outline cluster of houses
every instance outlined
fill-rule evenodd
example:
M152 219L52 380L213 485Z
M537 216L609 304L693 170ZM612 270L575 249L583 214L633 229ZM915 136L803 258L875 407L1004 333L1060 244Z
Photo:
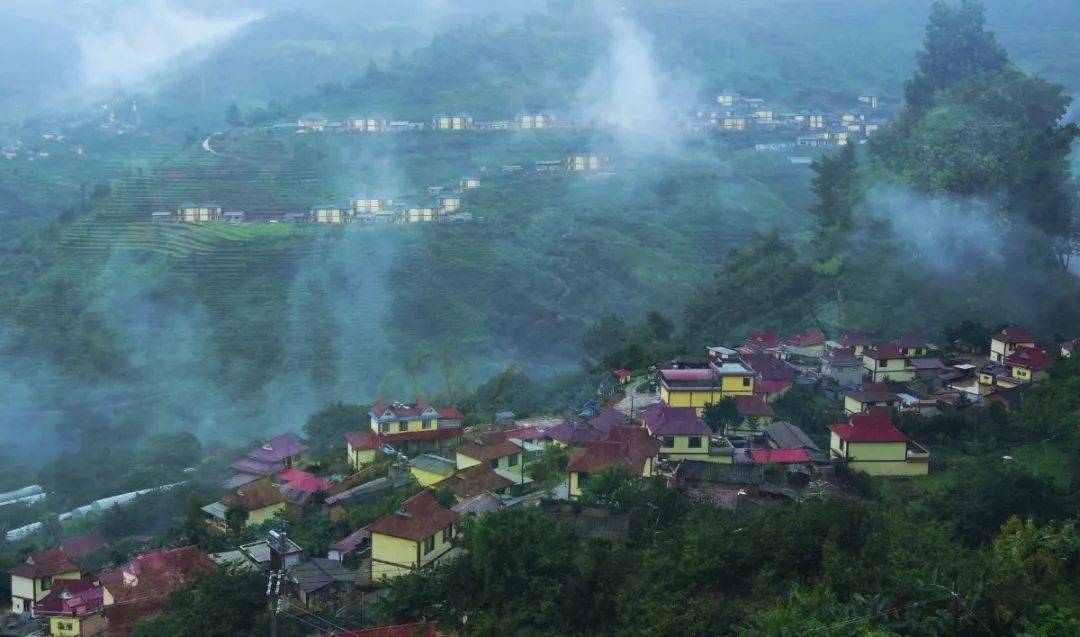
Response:
M776 142L756 144L758 150L775 150L794 147L813 148L842 146L869 137L883 125L885 120L878 97L870 94L860 95L853 107L845 111L829 113L819 110L800 111L796 112L778 110L770 106L761 98L741 96L736 90L725 90L716 97L716 110L697 112L697 125L728 133L787 130L803 132L789 142Z
M311 133L329 131L356 133L378 133L428 130L440 131L535 129L566 128L575 128L582 125L570 120L558 120L550 113L521 113L512 120L478 121L466 114L447 114L437 115L426 121L391 120L380 117L350 116L336 122L329 121L324 115L312 113L301 116L294 124L278 124L274 128L292 130L298 133Z
M28 147L22 140L17 140L0 148L0 156L7 160L13 160L21 158L27 161L34 161L50 157L54 152L43 146ZM84 155L84 148L80 145L68 146L64 144L65 136L58 133L42 133L39 138L42 142L64 147L66 151L79 156Z

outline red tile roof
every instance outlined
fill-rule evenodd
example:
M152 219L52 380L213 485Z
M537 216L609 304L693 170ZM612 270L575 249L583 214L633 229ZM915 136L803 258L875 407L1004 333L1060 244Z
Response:
M825 343L825 336L823 332L815 329L805 331L795 334L786 339L786 343L798 347L806 347Z
M590 425L601 432L606 434L612 427L629 424L629 418L613 407L604 407L598 415L588 421Z
M631 376L631 371L624 369L619 369L612 372L614 376L620 379L627 378Z
M857 390L849 391L844 393L845 396L850 396L862 403L899 401L899 397L889 389L887 383L862 383Z
M711 435L711 430L698 417L696 409L689 407L673 407L661 401L649 407L642 413L642 420L648 430L653 436L676 435Z
M361 450L371 450L376 449L383 444L381 436L376 432L370 429L363 429L345 433L346 442L354 449Z
M431 403L425 398L419 397L412 403L391 403L379 399L374 405L371 412L377 419L381 419L388 410L398 419L417 419L432 407ZM435 410L440 419L459 420L464 418L463 414L455 408L440 408Z
M754 462L760 464L773 463L777 464L806 463L810 462L808 455L804 449L754 449L749 452Z
M69 557L75 559L88 555L94 552L107 547L107 544L102 534L94 532L73 537L60 541L60 549Z
M757 380L755 383L755 394L765 396L777 394L785 390L794 383L789 380Z
M220 502L227 508L240 507L250 512L278 504L283 503L284 499L276 487L266 481L257 481L240 487L236 491L221 498Z
M259 461L251 458L245 457L233 462L229 466L239 472L260 476L269 476L278 473L284 469L284 465L279 462L275 463Z
M653 458L658 454L661 447L660 443L651 437L646 429L639 427L616 427L602 440L588 443L585 447L574 451L567 466L567 471L578 472L596 472L613 467L620 466L636 475L641 475L649 458Z
M365 542L370 542L370 526L365 526L350 534L341 540L330 546L330 549L346 553L353 551L358 547Z
M335 483L319 477L307 472L294 469L289 469L280 474L279 478L284 482L287 488L309 493L314 493L318 491L327 491L333 487Z
M686 382L699 381L703 383L719 385L719 381L712 369L669 369L660 371L662 379L667 381Z
M538 427L534 426L522 427L506 430L505 432L508 438L521 441L535 440L541 436L541 432Z
M140 555L114 571L101 575L100 579L102 586L108 590L116 602L120 602L151 597L164 597L191 581L199 574L213 568L214 562L194 546L187 546L178 548L162 549Z
M59 548L30 553L25 563L17 565L8 572L13 575L33 579L56 575L61 573L80 572L80 567L76 564Z
M740 359L752 369L759 380L778 381L792 381L799 377L799 372L781 359L769 354L743 354Z
M853 415L848 423L841 423L830 425L830 430L834 432L842 439L848 442L906 442L910 439L891 423L891 416L888 410L879 408L866 413Z
M843 346L849 347L862 346L867 346L871 344L871 341L868 336L860 332L854 331L850 331L842 334L836 341Z
M516 443L509 440L505 432L499 431L487 431L478 440L466 443L456 448L456 452L479 461L488 461L521 453L523 448Z
M456 408L442 408L438 410L439 418L443 419L460 420L464 419L464 415Z
M1045 350L1036 347L1018 346L1014 352L1005 358L1005 364L1011 366L1020 367L1033 370L1040 370L1049 367L1053 364L1054 360Z
M768 332L754 332L747 335L746 342L749 345L761 348L769 348L778 346L780 342L779 334Z
M992 335L993 339L1011 344L1020 343L1034 343L1034 339L1024 328L1016 326L1010 326L1004 328L997 333Z
M599 440L604 436L602 432L589 424L579 417L574 416L568 418L561 423L546 430L544 436L568 446L576 446Z
M739 414L743 416L774 416L774 409L767 403L766 403L761 395L755 395L753 396L741 396L737 397L737 409Z
M459 517L457 513L440 505L430 490L425 489L405 502L401 510L381 517L370 526L371 532L418 541L424 540L452 523Z
M102 607L104 602L103 589L90 578L82 579L54 579L49 594L34 605L35 613L39 615L81 615L98 610Z
M459 470L456 474L436 482L433 486L439 488L450 488L458 498L466 498L489 492L495 492L512 486L515 482L495 472L489 464L478 464Z

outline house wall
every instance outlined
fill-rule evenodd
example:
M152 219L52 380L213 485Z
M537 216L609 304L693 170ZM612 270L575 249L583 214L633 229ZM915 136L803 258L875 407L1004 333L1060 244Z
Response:
M571 499L575 499L581 497L582 493L579 477L579 472L570 472L568 480L569 480L568 489L569 495Z
M664 436L655 436L662 444L660 452L665 455L672 454L679 454L692 457L699 455L707 455L709 447L709 437L705 435L693 436L686 435ZM690 446L690 438L697 438L702 446L695 448ZM665 444L667 438L671 438L673 444L669 445Z
M50 633L52 637L81 637L80 621L77 617L51 617L49 621L50 629Z
M375 458L375 450L366 450L354 449L351 445L347 445L348 451L348 456L349 464L354 468L358 469L364 465L374 462Z
M881 460L906 460L907 443L902 442L857 442L848 444L847 456L854 460L870 461Z
M906 369L906 361L903 359L898 359L876 360L868 356L864 356L864 368L868 377L874 382L880 382L890 380L900 382L906 382L914 379L914 370Z
M405 574L412 571L418 565L418 542L376 533L371 535L372 553L372 580L385 579Z
M707 404L718 402L728 396L753 395L754 380L752 377L740 377L726 376L721 379L720 383L716 388L695 389L668 388L662 384L660 388L660 398L668 404L677 407L694 407L702 410ZM749 385L743 385L744 378L749 381Z
M927 475L929 471L929 462L890 461L884 462L850 462L849 467L853 470L862 471L870 475L879 476L904 476Z
M844 396L844 407L846 412L852 414L857 413L861 413L865 407L863 403L850 396Z
M388 422L386 432L381 432L378 421L373 420L370 427L375 431L392 437L395 434L434 430L439 428L438 417L432 417L421 420L412 420L400 422ZM427 427L423 426L425 422L429 423ZM400 428L402 424L406 425L404 429Z

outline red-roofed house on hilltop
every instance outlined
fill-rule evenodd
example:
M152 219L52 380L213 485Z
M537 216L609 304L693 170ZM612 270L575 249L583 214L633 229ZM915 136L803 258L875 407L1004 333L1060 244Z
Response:
M364 466L375 461L377 451L383 444L382 436L372 429L363 429L346 433L345 438L347 445L347 456L349 464L353 469L358 470Z
M399 510L381 517L370 525L372 550L371 559L371 581L375 582L402 575L447 556L453 550L454 522L458 519L459 514L441 505L430 490L425 489L405 502Z
M911 440L891 423L891 410L878 408L865 413L851 415L849 422L831 425L830 455L837 460L846 462L849 469L862 471L871 475L926 475L929 470L930 453L925 447Z
M864 378L871 382L908 382L914 379L916 370L908 364L906 355L897 345L890 343L888 344L880 344L874 347L864 349L863 354Z
M170 549L162 549L140 555L114 571L100 576L109 636L123 637L129 635L139 621L163 610L171 593L191 582L200 574L214 568L213 560L193 546L188 546Z
M436 451L456 445L462 433L463 414L455 408L437 408L424 398L418 398L412 403L390 403L380 400L375 403L370 413L370 429L380 435L382 443L392 446L397 452L416 453L427 451Z
M76 580L81 577L81 568L60 549L32 552L23 563L17 565L9 571L11 578L12 612L17 614L34 612L34 604L44 599L52 590L53 581L57 579Z
M1024 328L1015 326L1009 326L990 336L990 361L997 363L1004 363L1005 358L1012 353L1019 347L1036 347L1035 339Z
M49 594L34 606L35 617L48 618L51 635L55 637L91 637L105 634L106 622L104 615L100 612L104 602L103 589L90 578L83 579L55 579Z
M568 494L572 500L582 496L582 488L595 473L614 468L634 477L647 477L655 474L655 463L661 448L661 443L652 437L646 428L620 426L609 431L602 440L591 442L573 452L567 465L568 479Z

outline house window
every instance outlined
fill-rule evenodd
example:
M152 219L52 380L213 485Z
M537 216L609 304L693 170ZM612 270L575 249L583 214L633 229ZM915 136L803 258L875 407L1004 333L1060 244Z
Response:
M701 437L694 436L689 438L688 446L691 448L701 448L702 444Z
M663 436L662 443L664 447L674 447L674 436Z
M590 476L587 472L577 472L577 483L579 488L583 487L588 481Z
M880 365L883 369L884 368L888 367L889 364L889 360L884 360L880 361Z
M422 424L422 428L425 429L430 429L432 425L432 420L428 419L424 419Z
M41 586L43 591L47 591L51 589L52 577L43 577L41 581Z
M435 544L435 537L434 535L425 540L424 548L424 554L426 555L434 550Z
M398 426L398 431L401 432L406 432L408 428L408 423L406 422L400 422Z
M742 386L745 387L749 387L751 382L751 378L746 377L742 379Z
M382 433L387 433L389 430L389 425L386 423L380 423L379 426L379 432Z
M442 539L444 543L448 543L452 540L453 534L453 530L452 525L443 529L442 534Z
M511 467L516 466L517 466L518 462L518 457L516 454L508 457L507 465Z
M500 459L496 458L490 461L491 467L494 469L498 468L499 464L499 460Z

